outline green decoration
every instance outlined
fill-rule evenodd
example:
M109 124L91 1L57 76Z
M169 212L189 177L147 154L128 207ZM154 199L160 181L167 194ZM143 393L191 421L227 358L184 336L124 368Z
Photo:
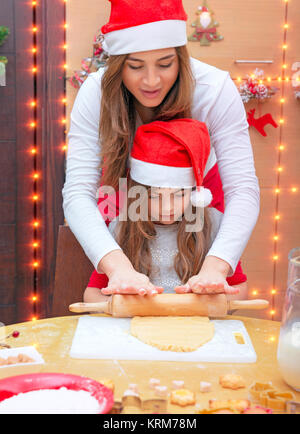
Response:
M4 44L5 41L10 33L10 31L8 27L4 26L0 26L0 46Z
M196 13L197 19L192 25L195 29L194 33L187 39L190 41L199 41L201 46L209 46L211 42L223 40L225 38L218 34L216 29L219 25L219 23L213 19L214 12L209 8L207 7L206 0L204 0L203 5L198 7L198 11Z
M0 46L2 46L10 33L10 31L8 27L4 26L0 26ZM7 57L3 56L0 56L0 62L6 64L8 60L7 61Z

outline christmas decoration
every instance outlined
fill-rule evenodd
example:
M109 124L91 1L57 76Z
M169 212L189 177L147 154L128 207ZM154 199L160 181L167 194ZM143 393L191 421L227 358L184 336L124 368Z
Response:
M274 95L275 95L278 90L279 92L279 88L272 86L267 85L263 83L264 79L264 71L256 68L254 72L250 75L247 74L245 83L242 83L239 87L239 91L243 102L245 103L249 102L253 98L257 99L262 102Z
M192 27L195 27L195 32L187 39L190 41L200 41L200 46L209 46L211 42L223 40L225 38L218 34L216 29L219 25L219 23L213 19L214 12L209 8L207 7L206 0L204 0L203 6L199 6L196 13L197 19L192 25Z
M8 27L4 26L0 26L0 46L4 44L5 41L10 33L10 31Z
M5 65L6 65L8 61L6 56L0 56L0 86L6 86L6 69ZM8 27L4 26L0 26L0 46L4 44L5 41L10 33L10 31Z
M81 66L81 70L75 70L72 77L67 77L67 81L75 88L79 88L86 79L90 73L98 70L99 68L104 66L107 57L107 53L103 50L102 45L103 36L99 29L94 38L93 45L93 53L91 57L86 57L82 59Z
M275 122L270 113L264 115L258 118L254 118L255 110L254 108L247 113L247 120L250 128L252 126L256 128L259 133L264 136L268 136L267 135L264 130L264 127L269 124L270 124L275 128L279 127L277 126L279 125Z

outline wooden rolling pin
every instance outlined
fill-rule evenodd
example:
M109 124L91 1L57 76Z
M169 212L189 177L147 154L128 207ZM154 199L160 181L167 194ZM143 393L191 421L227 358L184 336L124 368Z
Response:
M110 314L114 317L153 316L198 316L221 317L226 316L228 311L239 309L266 309L270 303L266 300L234 300L228 301L225 294L202 295L201 294L158 294L154 296L126 295L122 295L116 294L111 296L108 301L93 303L77 303L69 305L69 310L76 313L93 312Z

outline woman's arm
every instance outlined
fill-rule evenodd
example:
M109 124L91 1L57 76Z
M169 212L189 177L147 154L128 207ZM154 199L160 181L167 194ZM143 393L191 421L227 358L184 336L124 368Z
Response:
M100 148L98 137L101 92L101 71L89 75L78 91L71 114L71 122L68 137L68 148L66 166L66 180L62 191L64 212L67 223L93 265L96 271L107 274L110 283L106 289L107 295L119 290L123 293L143 293L154 294L161 291L161 288L157 288L150 282L148 277L136 271L108 229L98 208L96 195L100 184L101 173L100 166Z
M208 125L211 138L211 143L215 150L217 157L219 170L223 187L225 202L225 212L217 235L207 255L217 257L227 262L231 267L228 277L232 275L254 229L259 213L260 202L259 185L255 171L252 147L250 140L245 109L238 90L228 74L224 83L208 111L206 121Z
M92 73L81 86L76 97L71 114L70 127L68 134L68 149L66 163L66 178L62 192L64 213L67 223L84 250L96 270L101 259L110 252L117 249L122 251L110 233L97 206L96 194L100 184L101 171L100 166L100 149L98 139L98 135L101 93L99 73Z

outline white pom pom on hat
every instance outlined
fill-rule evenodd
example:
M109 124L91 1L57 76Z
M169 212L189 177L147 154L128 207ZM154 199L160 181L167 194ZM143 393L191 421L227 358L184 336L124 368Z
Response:
M201 186L199 192L197 189L192 191L190 200L191 200L192 205L196 207L205 207L209 205L212 201L213 197L211 191Z

